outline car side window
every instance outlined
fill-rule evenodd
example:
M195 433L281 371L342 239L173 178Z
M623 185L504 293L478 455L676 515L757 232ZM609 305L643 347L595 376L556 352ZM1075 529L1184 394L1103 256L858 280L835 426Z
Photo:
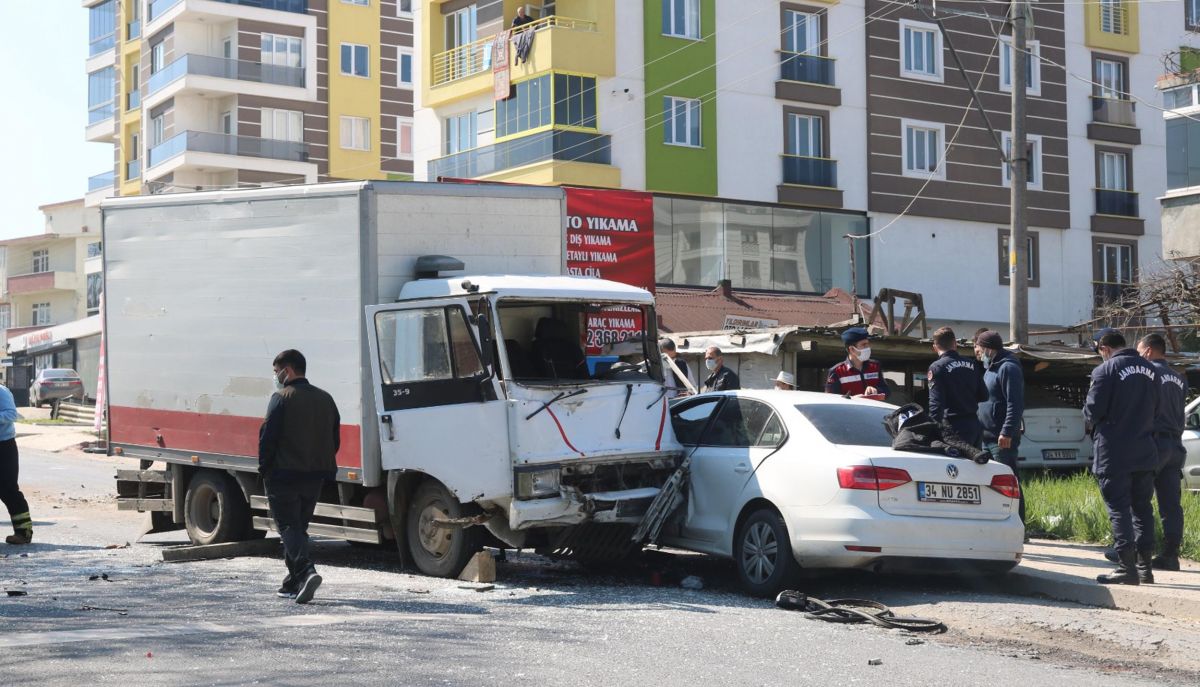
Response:
M777 413L772 413L769 419L766 423L755 445L759 447L776 447L783 443L786 437L786 432L782 422Z
M704 445L734 447L748 447L755 445L765 426L773 415L773 411L767 404L750 399L739 398L732 399L723 406L704 442Z
M697 403L672 414L672 423L677 439L681 444L693 446L699 443L701 435L711 416L721 399L716 398Z

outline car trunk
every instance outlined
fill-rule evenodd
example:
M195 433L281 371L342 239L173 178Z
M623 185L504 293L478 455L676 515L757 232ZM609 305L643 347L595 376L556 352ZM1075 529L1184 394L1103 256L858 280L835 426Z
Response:
M1007 467L995 461L980 465L968 460L939 455L897 451L878 447L856 447L849 450L867 457L875 468L888 468L904 470L912 481L892 488L877 491L880 509L892 515L905 516L986 520L1002 520L1016 513L1015 500L1005 496L989 486L994 476L1012 473Z
M1024 436L1039 443L1069 443L1082 441L1085 436L1084 420L1080 411L1066 408L1032 408L1024 410Z

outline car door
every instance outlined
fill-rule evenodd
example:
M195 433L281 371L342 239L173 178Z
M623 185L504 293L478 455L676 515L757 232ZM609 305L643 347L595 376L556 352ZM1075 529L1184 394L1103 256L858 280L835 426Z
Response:
M512 489L506 404L499 398L498 383L481 352L476 324L486 332L486 318L470 318L468 303L463 299L443 299L368 308L369 338L376 407L379 417L381 463L384 470L420 471L437 479L462 500L481 500L508 496Z
M692 457L689 478L689 495L682 533L685 538L709 543L718 551L731 541L737 506L743 491L758 465L775 450L774 446L759 445L763 430L774 415L772 408L762 401L731 396L726 398L702 437Z
M1182 439L1186 450L1185 464L1183 469L1184 477L1184 489L1200 490L1200 399L1195 399L1188 405L1185 416L1185 428Z

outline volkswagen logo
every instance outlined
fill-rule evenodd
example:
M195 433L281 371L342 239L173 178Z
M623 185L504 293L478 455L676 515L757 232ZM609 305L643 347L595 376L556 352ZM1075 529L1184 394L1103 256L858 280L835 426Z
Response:
M951 464L946 466L946 472L949 478L956 479L958 475L958 469L956 465Z

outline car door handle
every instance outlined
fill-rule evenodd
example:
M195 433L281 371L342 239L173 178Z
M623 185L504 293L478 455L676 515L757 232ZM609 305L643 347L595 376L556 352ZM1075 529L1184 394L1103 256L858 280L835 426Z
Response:
M395 441L395 433L393 421L391 415L381 415L381 422L387 427L387 437L388 441Z
M745 473L750 472L750 467L746 464L739 463L734 466L734 471L738 473Z

